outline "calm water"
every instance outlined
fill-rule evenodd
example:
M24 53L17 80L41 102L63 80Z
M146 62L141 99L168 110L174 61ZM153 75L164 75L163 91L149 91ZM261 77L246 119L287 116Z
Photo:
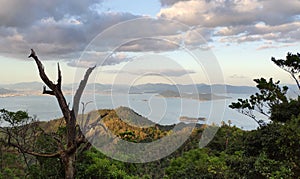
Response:
M250 95L231 94L227 94L232 99L208 101L199 101L190 99L170 98L166 98L160 97L155 94L131 94L127 95L121 94L117 94L112 97L110 95L102 94L97 94L95 95L83 95L82 102L86 103L90 102L86 107L85 113L86 112L97 109L113 109L122 106L130 107L138 113L157 123L164 124L170 124L179 123L179 116L198 117L204 117L208 119L205 123L219 123L222 121L226 121L231 120L233 124L247 130L256 128L257 124L251 119L229 108L228 106L232 101L236 101L237 98L245 98ZM48 120L58 118L62 116L55 98L52 96L43 95L45 96L18 96L14 97L0 98L0 108L4 108L12 111L21 110L25 110L31 115L36 115L39 120L47 121ZM71 95L67 95L67 100L71 101Z

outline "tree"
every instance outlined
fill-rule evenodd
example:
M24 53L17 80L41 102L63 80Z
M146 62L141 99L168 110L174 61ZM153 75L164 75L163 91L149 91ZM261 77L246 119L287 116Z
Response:
M265 126L260 125L259 129L247 132L243 141L245 144L243 148L245 156L249 159L252 158L249 164L251 164L254 171L251 173L257 176L271 178L298 178L300 173L299 160L299 144L298 140L300 135L299 131L300 97L299 95L297 99L288 99L287 94L288 87L279 85L279 81L273 82L272 78L268 81L263 78L254 80L257 83L258 93L251 95L249 99L238 99L238 102L232 103L229 107L236 109L240 112L252 118L258 122L257 117L253 112L256 111L268 117L272 122ZM275 64L290 74L300 91L299 78L297 76L300 72L300 53L294 54L288 53L285 59L275 59L273 56L271 59Z
M29 146L28 144L33 142L33 141L37 140L37 137L40 132L35 122L36 122L35 118L30 117L27 112L23 111L11 112L1 108L0 113L0 121L2 124L0 127L0 141L3 145L4 146L11 146L17 148L22 155L24 159L25 164L28 166L27 157L25 156L26 152L24 152ZM28 151L28 153L35 154L34 150L30 150L32 151ZM22 148L18 147L20 146L24 146Z
M226 157L226 153L221 153L217 156L210 154L209 149L204 148L202 149L196 149L186 152L180 157L175 158L171 159L169 166L165 170L165 174L164 178L219 178L227 178L226 175L229 169L225 162Z
M13 128L3 128L6 133L9 134L5 142L9 145L17 149L23 153L35 156L35 157L60 158L64 166L65 178L70 179L74 178L75 174L75 155L78 149L82 144L87 143L86 139L77 125L77 116L79 108L79 102L90 75L96 66L88 68L75 93L73 100L73 107L70 109L68 104L62 91L62 76L59 64L58 62L58 78L56 84L51 81L45 73L43 64L41 62L33 49L31 49L31 53L27 58L33 58L36 63L39 73L40 77L46 86L44 86L43 90L43 94L55 96L60 108L63 115L63 119L65 123L65 127L66 131L65 137L60 137L55 134L49 134L49 135L57 145L55 152L49 153L49 151L36 151L32 148L28 147L26 139L29 138L20 139L19 133L14 134L11 130ZM31 119L23 113L10 113L6 111L2 111L2 118L9 122L14 126L13 130L17 131L20 129L24 130L24 128L18 128L22 122L22 126L28 126L29 129L25 128L27 132L32 132L31 125L24 125L24 119ZM50 90L45 89L47 85ZM43 130L38 132L43 133Z
M115 179L123 178L130 179L139 178L137 177L131 176L127 174L126 170L128 170L125 163L111 159L107 157L96 149L95 148L91 148L91 149L84 152L80 156L78 160L79 161L76 166L78 172L76 176L79 178L110 178L112 179L117 178Z
M254 110L255 111L269 118L271 117L271 111L274 107L283 103L285 104L288 103L288 99L287 99L286 95L288 88L289 87L285 86L281 88L279 85L280 81L275 82L274 83L272 78L269 79L269 81L263 78L259 79L254 79L254 80L257 84L257 88L259 89L259 93L255 93L254 95L251 95L249 99L238 99L238 102L233 102L229 107L233 109L237 109L237 111L252 118L253 119L261 126L265 125L265 121L257 119L257 117L254 113Z
M229 107L233 109L236 109L243 114L247 115L253 119L261 126L265 125L265 121L256 119L257 116L252 112L256 111L264 115L269 119L273 121L284 122L291 119L291 116L295 116L299 115L300 111L297 110L300 105L299 97L297 100L288 100L286 95L288 88L287 86L279 87L279 81L273 82L272 78L268 81L263 78L253 80L257 83L257 87L260 92L250 96L250 99L238 99L238 102L233 102ZM296 54L288 53L285 59L276 59L272 56L271 61L273 62L279 67L288 72L295 81L298 88L300 91L300 84L299 80L300 76L296 77L300 72L300 54L298 53Z
M274 105L271 109L271 114L270 118L272 121L281 122L285 123L286 122L292 119L293 116L296 117L300 114L300 97L299 95L297 99L292 99L287 103L283 103L276 105Z
M79 87L75 93L73 101L73 106L71 110L67 103L61 88L62 86L62 77L60 67L58 62L58 75L57 84L55 84L51 81L50 81L48 77L45 73L44 68L33 49L31 49L31 53L28 57L34 59L38 68L40 77L50 90L46 90L45 86L42 94L47 94L55 96L57 100L64 118L66 125L67 134L66 137L66 147L62 146L60 150L57 153L51 154L55 156L59 156L62 160L65 166L65 178L74 178L74 174L75 170L74 166L76 149L83 143L87 142L84 136L80 131L76 132L76 120L78 112L80 99L89 77L92 72L96 66L92 67L87 70L83 79L80 83Z
M300 72L300 54L298 53L296 54L288 53L286 57L286 59L278 59L276 60L273 56L271 59L276 65L284 70L290 74L295 81L299 90L300 90L300 85L299 80L300 76L299 75L297 80L296 74L297 76Z

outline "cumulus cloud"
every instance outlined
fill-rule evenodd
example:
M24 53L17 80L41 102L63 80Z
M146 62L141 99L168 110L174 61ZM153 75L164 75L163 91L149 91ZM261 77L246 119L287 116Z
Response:
M67 1L54 0L50 1L42 0L0 0L0 52L0 56L8 56L25 59L30 48L34 48L41 57L52 60L65 59L73 66L89 66L97 63L104 58L106 53L119 54L130 52L158 52L171 51L183 48L209 50L214 46L206 44L217 39L219 42L230 43L234 42L239 43L254 41L274 41L282 43L292 44L300 41L300 24L299 20L300 8L300 0L288 0L284 1L278 0L201 0L160 0L162 7L156 18L145 18L144 16L118 12L99 12L98 8L102 1L91 0L83 1L79 0ZM126 61L130 57L121 57L112 55L110 60L99 64L112 65ZM75 61L86 48L87 53L94 52L81 59L80 63ZM268 44L257 49L276 48Z
M0 0L0 25L8 27L24 27L29 26L41 19L52 17L57 21L61 20L66 16L79 16L86 13L92 5L96 3L100 3L102 1L92 0L88 0L84 1L78 0L67 1L55 0L47 1L49 0L38 0L40 1L32 0L25 0L27 1L19 0Z
M275 25L266 25L265 23L261 23L261 22L254 25L237 26L233 27L234 26L228 27L224 27L220 29L215 32L215 35L218 36L222 37L221 41L227 42L231 41L232 42L237 42L239 43L247 41L268 40L272 40L280 42L295 42L299 41L299 35L298 37L300 26L300 22L296 21L295 22L285 23L287 24Z
M28 52L28 49L33 48L38 52L40 56L47 56L47 59L68 58L75 56L78 58L81 52L97 34L101 33L105 29L114 24L124 21L137 18L137 16L127 13L98 13L93 11L89 11L84 16L76 17L64 17L58 20L51 16L46 18L38 19L30 24L30 26L18 27L1 26L0 31L0 51L2 55L20 58L24 58ZM77 56L73 54L78 53Z
M299 15L300 11L300 1L296 0L286 0L288 1L274 0L270 1L266 0L234 0L230 1L224 0L217 0L219 1L211 0L202 1L196 0L192 0L188 1L179 1L172 6L163 9L159 12L158 16L178 20L187 24L192 25L198 25L215 27L220 26L233 26L238 25L255 23L260 21L270 25L276 25L285 23L293 21L295 15Z
M170 7L162 9L157 16L162 17L178 20L185 23L189 25L199 25L207 27L225 26L234 24L238 24L247 23L252 21L256 18L248 14L252 13L260 8L255 2L235 1L207 1L192 0L188 1L180 1Z
M195 0L191 0L187 1L183 0L176 0L168 1L161 0L161 3L168 6L162 9L157 15L159 17L168 18L180 21L189 25L197 27L208 28L211 32L211 36L222 37L221 41L231 41L241 43L241 42L263 40L269 39L284 42L299 41L299 32L300 26L299 22L300 8L300 1L296 0L286 0L288 1L274 0L270 1L266 0L234 0L230 1L224 0L207 0L203 1Z
M154 19L128 13L108 12L99 12L93 8L99 1L90 0L82 4L82 1L73 1L69 3L56 0L47 2L30 0L26 3L15 0L7 2L2 0L11 10L10 12L2 11L0 13L8 13L0 18L0 52L2 56L9 56L23 59L28 54L28 49L33 48L37 51L40 56L46 56L44 60L51 59L63 59L68 60L78 58L83 50L87 47L89 47L88 51L103 52L114 50L128 52L139 52L152 51L159 52L173 50L180 48L183 44L186 46L198 46L203 45L204 41L194 35L188 35L184 34L191 28L178 22L162 19ZM92 60L86 60L80 62L82 63L89 64L96 59L91 57ZM20 21L20 16L24 17L24 20ZM31 12L26 15L26 9ZM128 21L122 24L117 23ZM94 39L93 44L89 43ZM74 65L73 61L69 65Z

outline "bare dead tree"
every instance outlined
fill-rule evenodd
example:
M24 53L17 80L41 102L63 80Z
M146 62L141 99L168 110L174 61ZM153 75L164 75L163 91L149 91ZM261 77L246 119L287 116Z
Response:
M31 54L27 57L34 59L38 68L40 78L41 78L45 85L43 89L43 94L47 94L50 95L55 96L60 108L63 115L66 126L67 134L66 133L65 143L58 138L54 138L59 145L59 149L57 152L49 154L33 152L28 149L24 149L17 145L14 146L25 153L36 156L43 157L57 157L61 159L65 167L65 178L70 179L74 178L75 173L75 169L74 165L75 161L75 155L77 150L80 145L87 142L84 136L76 126L80 100L89 77L92 72L96 67L96 66L87 69L83 79L81 81L78 88L75 93L73 100L73 107L70 109L68 104L62 91L62 76L60 67L59 62L57 66L58 70L58 76L56 84L51 81L48 77L45 72L44 67L33 49L31 49ZM47 87L51 90L47 90L46 88ZM61 144L66 143L66 146Z

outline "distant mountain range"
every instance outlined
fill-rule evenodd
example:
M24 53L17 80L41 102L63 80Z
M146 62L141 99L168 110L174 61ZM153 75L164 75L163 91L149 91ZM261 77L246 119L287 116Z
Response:
M112 91L122 93L162 93L166 91L171 91L183 93L191 93L214 94L223 94L224 92L238 94L251 94L257 92L257 88L253 86L240 86L216 84L211 85L205 84L176 85L165 84L161 83L154 83L156 84L151 83L132 86L122 85L116 85L95 83L91 83L86 86L86 91L96 92L97 93L108 92ZM40 82L23 82L25 83L7 84L0 84L0 93L6 93L30 91L36 91L41 92L44 84ZM79 86L76 84L63 84L63 91L72 91L72 87L76 89ZM290 89L290 93L296 93L299 91L295 85L288 85Z
M112 85L96 83L91 83L86 86L86 90L90 91L101 92L109 91L113 90L115 92L138 93L160 93L166 91L178 91L187 93L191 93L191 89L200 93L224 93L224 89L226 89L228 93L251 93L256 92L256 88L249 86L242 86L222 85L218 84L212 85L203 84L179 85L173 85L160 83L154 84L145 84L133 86L121 85ZM23 82L25 83L7 84L0 84L0 88L3 88L8 90L19 91L41 91L44 84L40 82ZM77 88L77 84L63 84L63 90L72 90L73 87Z
M165 91L171 91L183 93L204 93L208 94L217 93L227 93L246 94L253 93L257 92L257 91L256 87L246 86L237 86L227 85L215 84L211 85L203 84L180 85L159 84L144 84L140 85L134 86L130 92L131 93L161 93Z

